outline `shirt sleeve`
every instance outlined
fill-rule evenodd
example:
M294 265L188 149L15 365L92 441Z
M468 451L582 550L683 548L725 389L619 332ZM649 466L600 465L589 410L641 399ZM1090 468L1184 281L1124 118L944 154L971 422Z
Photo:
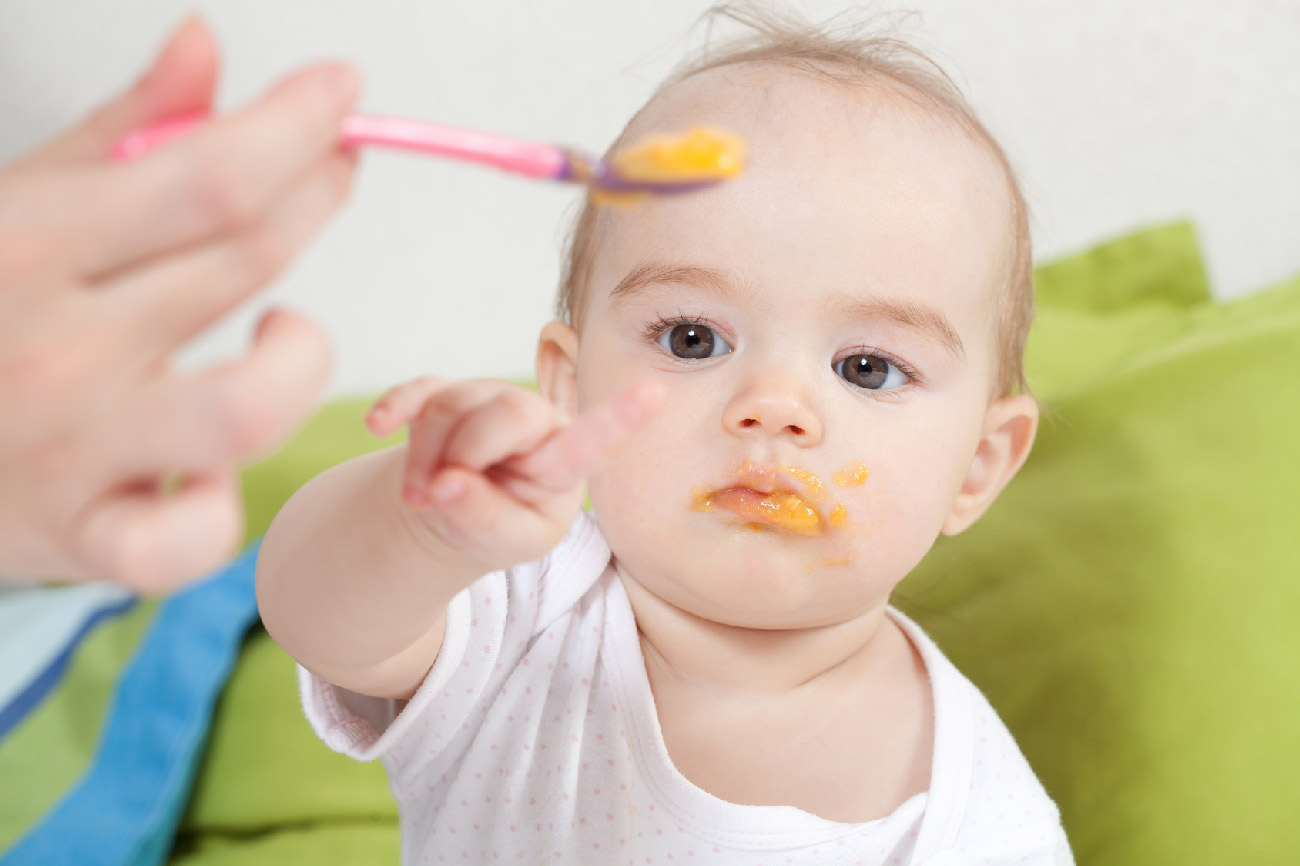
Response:
M413 780L445 772L469 744L502 683L527 652L533 639L574 605L607 566L610 552L591 519L583 514L556 548L541 560L483 576L453 598L448 607L444 637L436 660L413 697L401 708L395 700L367 697L333 685L299 667L299 686L305 712L314 730L330 748L362 761L381 759L396 790L405 789Z

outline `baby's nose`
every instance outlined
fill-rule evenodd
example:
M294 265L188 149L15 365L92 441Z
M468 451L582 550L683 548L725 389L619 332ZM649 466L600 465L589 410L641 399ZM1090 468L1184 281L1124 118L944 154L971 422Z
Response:
M821 418L799 387L781 387L779 385L753 389L738 395L727 405L723 419L724 427L730 432L740 435L789 436L796 444L806 446L820 443L823 433Z

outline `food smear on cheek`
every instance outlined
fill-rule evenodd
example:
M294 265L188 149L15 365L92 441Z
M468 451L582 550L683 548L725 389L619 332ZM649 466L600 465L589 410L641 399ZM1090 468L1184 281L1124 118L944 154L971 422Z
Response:
M865 482L870 473L870 471L863 463L859 462L847 469L834 473L833 480L836 485L842 487L859 486Z
M805 567L805 572L810 572L817 569L830 567L845 566L853 564L856 560L850 557L835 559L812 563Z

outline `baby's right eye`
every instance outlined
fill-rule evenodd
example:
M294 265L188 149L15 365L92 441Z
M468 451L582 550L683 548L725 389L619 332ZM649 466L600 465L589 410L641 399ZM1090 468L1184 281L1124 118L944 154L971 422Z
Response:
M729 353L732 349L731 345L711 328L700 323L682 322L665 328L658 334L657 342L662 348L678 358L693 360L710 358Z

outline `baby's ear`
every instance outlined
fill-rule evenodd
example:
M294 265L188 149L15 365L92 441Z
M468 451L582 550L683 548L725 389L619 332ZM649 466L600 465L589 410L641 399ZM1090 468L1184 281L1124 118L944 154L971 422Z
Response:
M998 399L991 404L986 413L982 436L952 510L942 528L944 534L955 535L965 530L984 513L1023 464L1028 455L1035 437L1039 416L1038 404L1030 395L1017 395Z
M562 321L551 321L544 327L539 338L536 363L538 386L541 393L554 405L566 412L570 418L577 417L577 403L576 368L579 342L577 333L572 327Z

